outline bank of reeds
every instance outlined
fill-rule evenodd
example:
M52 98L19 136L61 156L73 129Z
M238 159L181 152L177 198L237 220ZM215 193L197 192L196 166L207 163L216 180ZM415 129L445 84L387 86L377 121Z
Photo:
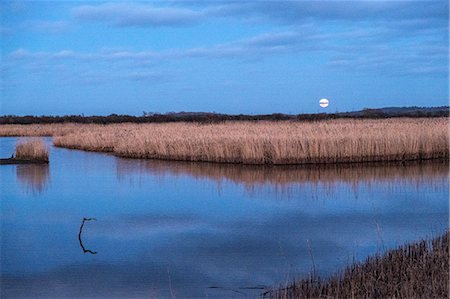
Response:
M216 124L171 123L167 124L125 124L92 126L90 130L78 131L54 138L54 145L68 148L110 152L122 157L191 161L252 164L293 164L392 161L421 160L449 157L448 118L422 119L401 119L370 120L332 120L313 122L228 122Z
M49 160L48 150L47 147L43 141L38 139L34 139L30 140L21 140L16 144L15 153L15 158L20 160L24 160L41 161L48 162Z
M93 151L112 152L119 156L135 158L251 164L302 164L421 160L441 158L448 159L449 152L448 118L392 118L390 119L349 119L327 120L311 122L285 121L272 122L268 121L253 122L237 121L210 124L188 123L172 123L138 124L126 123L106 125L84 124L16 125L0 125L0 136L40 136L49 135L54 136L54 145L62 147Z
M60 136L76 132L80 133L91 130L102 125L83 124L67 123L62 124L36 124L24 125L14 124L0 125L0 137L9 137L32 136Z
M364 263L358 263L348 267L344 271L324 280L314 276L294 282L288 286L264 293L262 297L279 299L296 298L448 298L449 290L449 231L445 234L432 240L423 240L416 243L405 245L381 255L370 256Z

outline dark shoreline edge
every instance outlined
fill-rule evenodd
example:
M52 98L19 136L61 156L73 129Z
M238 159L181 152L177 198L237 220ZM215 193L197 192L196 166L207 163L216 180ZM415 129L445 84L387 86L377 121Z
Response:
M49 161L37 160L20 159L12 158L9 158L5 159L0 159L0 165L8 165L25 164L49 164Z

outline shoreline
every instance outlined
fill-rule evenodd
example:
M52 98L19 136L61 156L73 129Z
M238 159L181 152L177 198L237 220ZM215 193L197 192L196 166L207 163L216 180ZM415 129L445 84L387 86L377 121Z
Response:
M327 278L323 279L313 273L310 277L293 281L286 286L279 286L261 294L262 298L278 299L297 298L447 298L449 289L449 230L434 238L428 238L413 242L370 256L363 261L354 263L339 271Z
M0 159L0 165L9 165L26 164L49 164L49 161L38 160L24 159L8 158L4 158L6 159Z

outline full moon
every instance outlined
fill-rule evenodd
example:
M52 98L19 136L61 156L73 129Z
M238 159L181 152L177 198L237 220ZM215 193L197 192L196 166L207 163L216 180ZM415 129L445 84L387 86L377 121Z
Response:
M319 104L321 107L326 108L329 104L329 100L325 98L321 98L323 99L320 99Z

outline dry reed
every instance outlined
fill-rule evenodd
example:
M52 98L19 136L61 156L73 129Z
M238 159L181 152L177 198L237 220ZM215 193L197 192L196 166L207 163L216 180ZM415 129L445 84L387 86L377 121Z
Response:
M79 132L83 132L91 130L102 125L83 124L67 123L62 124L47 124L13 125L8 124L6 125L0 125L0 136L3 137L31 136L60 136L65 135L71 133Z
M48 162L49 160L48 150L47 147L42 140L34 139L30 140L21 140L16 144L15 155L16 159L26 160L43 161Z
M430 241L424 240L411 244L405 245L397 249L389 251L382 255L377 255L370 257L363 263L354 264L343 271L325 280L313 276L293 283L287 287L265 293L262 297L279 299L290 298L448 298L449 286L449 232Z
M62 147L95 151L112 152L119 156L135 158L252 164L298 164L321 163L358 162L421 160L437 158L449 158L448 118L420 119L403 119L369 120L332 120L313 122L228 122L217 124L174 123L164 124L118 124L93 126L90 130L78 131L54 138L54 145Z
M212 162L252 164L296 164L422 160L449 157L448 118L393 118L389 119L345 119L308 122L284 121L274 122L268 121L254 122L236 121L213 124L184 123L142 124L127 123L106 125L84 124L18 125L0 125L0 136L37 136L50 135L54 136L54 145L62 147L94 151L112 152L119 156L135 158Z

